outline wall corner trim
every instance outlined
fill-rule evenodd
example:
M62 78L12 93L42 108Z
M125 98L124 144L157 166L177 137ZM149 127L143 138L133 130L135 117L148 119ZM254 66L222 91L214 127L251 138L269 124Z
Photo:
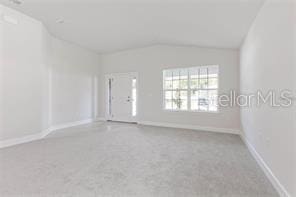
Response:
M57 130L71 127L80 125L87 124L98 120L94 119L86 119L84 120L78 121L65 123L56 125L54 125L38 133L30 135L24 136L25 137L16 138L5 140L0 141L0 148L4 148L20 144L26 143L44 138L52 132Z
M285 188L280 182L274 174L267 164L256 150L255 148L242 133L240 136L242 140L245 144L253 157L256 161L267 177L277 191L280 196L283 197L291 197L291 196L287 190Z
M42 138L43 138L43 132L38 133L34 134L33 134L21 137L20 138L16 138L5 140L0 141L0 148L4 148L20 144L27 143L33 141L38 140Z
M207 127L195 125L182 124L168 123L162 122L144 121L138 121L138 124L143 125L155 126L164 127L176 128L185 129L196 130L203 131L207 131L221 133L237 134L238 135L240 134L240 130L238 129L223 128L211 127Z

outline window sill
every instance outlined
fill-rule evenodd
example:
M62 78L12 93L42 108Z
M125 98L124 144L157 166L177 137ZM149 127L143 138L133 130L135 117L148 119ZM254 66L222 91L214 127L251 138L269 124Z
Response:
M187 110L173 110L163 109L164 112L180 113L204 113L215 114L219 114L221 113L220 110L216 111L201 111Z

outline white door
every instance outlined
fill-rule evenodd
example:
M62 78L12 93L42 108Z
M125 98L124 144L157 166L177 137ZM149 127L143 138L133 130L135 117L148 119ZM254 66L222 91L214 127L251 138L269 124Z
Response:
M108 93L107 104L108 110L107 119L110 120L115 121L132 122L136 122L136 102L137 96L136 89L137 77L135 73L121 73L119 74L112 74L107 76L107 87Z

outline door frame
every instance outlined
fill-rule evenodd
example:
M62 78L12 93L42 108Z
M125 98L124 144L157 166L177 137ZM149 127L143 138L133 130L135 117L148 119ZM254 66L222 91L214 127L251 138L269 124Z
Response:
M136 78L136 116L131 119L133 120L129 123L138 123L139 107L139 84L138 72L122 72L118 73L114 72L116 73L109 73L105 74L105 80L104 87L105 91L105 96L104 100L105 104L105 120L110 121L117 121L113 119L110 113L109 98L109 79L115 76L126 75L128 74L129 75L135 78Z

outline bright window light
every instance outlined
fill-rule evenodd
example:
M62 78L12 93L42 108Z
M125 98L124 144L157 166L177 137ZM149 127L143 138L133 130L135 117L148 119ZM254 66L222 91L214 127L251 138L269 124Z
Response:
M205 66L186 68L169 69L163 71L163 97L164 109L168 110L177 111L196 111L217 112L218 110L217 102L218 96L218 92L219 66L216 65L212 66Z

